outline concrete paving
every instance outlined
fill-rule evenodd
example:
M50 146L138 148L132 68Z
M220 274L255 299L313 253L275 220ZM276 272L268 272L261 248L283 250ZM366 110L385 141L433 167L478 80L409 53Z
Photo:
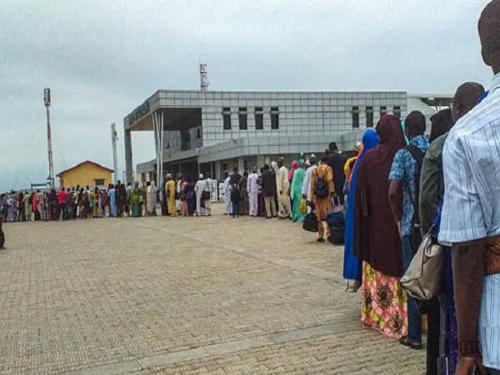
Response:
M98 219L61 222L4 224L8 249L0 251L0 374L361 374L424 374L425 353L404 348L395 341L361 327L359 319L360 294L347 293L341 276L343 248L316 243L314 235L287 221L247 218L234 219L218 214L211 217L195 218L144 218Z

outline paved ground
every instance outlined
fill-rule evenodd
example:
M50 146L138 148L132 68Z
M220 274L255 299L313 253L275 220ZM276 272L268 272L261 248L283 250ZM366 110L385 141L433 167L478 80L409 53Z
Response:
M289 222L249 218L233 219L219 215L209 218L180 218L104 219L55 223L25 223L4 225L8 249L0 252L0 374L48 373L101 374L420 374L424 373L424 353L412 351L374 332L361 329L359 321L359 295L345 294L341 275L342 249L314 242L314 237Z

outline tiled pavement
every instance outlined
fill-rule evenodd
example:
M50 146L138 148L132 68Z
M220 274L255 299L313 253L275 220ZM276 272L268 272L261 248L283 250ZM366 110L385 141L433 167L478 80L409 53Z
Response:
M51 373L90 374L417 374L424 374L424 353L412 351L374 332L362 329L359 322L359 295L345 293L341 273L342 249L325 244L316 244L314 236L286 221L244 218L233 219L219 215L208 218L179 218L103 219L83 221L5 224L8 250L0 252L0 374L47 374Z

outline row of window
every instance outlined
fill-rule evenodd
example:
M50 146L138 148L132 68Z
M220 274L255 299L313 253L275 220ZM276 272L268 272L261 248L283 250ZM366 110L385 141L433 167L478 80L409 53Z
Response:
M374 126L374 110L373 106L366 106L366 128L370 128ZM360 111L358 106L352 106L352 128L359 128L360 124L359 117ZM399 119L401 118L401 106L393 106L393 115ZM387 114L387 106L380 106L380 118Z
M254 107L255 127L256 130L264 130L264 112L263 107ZM247 111L247 107L239 107L238 115L239 119L239 130L248 130ZM224 130L232 130L231 117L231 107L223 107L222 116L223 114L223 126ZM270 113L271 121L271 130L279 129L279 107L271 107Z

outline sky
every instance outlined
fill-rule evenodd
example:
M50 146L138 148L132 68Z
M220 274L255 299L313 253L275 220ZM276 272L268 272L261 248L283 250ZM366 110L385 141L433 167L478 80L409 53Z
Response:
M131 1L1 0L0 9L0 191L29 187L30 183L46 181L48 173L45 108L43 104L43 87L50 87L52 91L51 109L55 173L87 159L113 168L110 124L115 122L119 131L118 153L120 176L125 167L123 140L123 118L158 89L199 89L199 63L208 63L209 90L402 90L411 93L435 93L452 94L463 81L476 81L488 85L492 75L481 59L476 20L488 0L326 0L322 1L292 0ZM155 158L153 132L132 133L134 164Z

